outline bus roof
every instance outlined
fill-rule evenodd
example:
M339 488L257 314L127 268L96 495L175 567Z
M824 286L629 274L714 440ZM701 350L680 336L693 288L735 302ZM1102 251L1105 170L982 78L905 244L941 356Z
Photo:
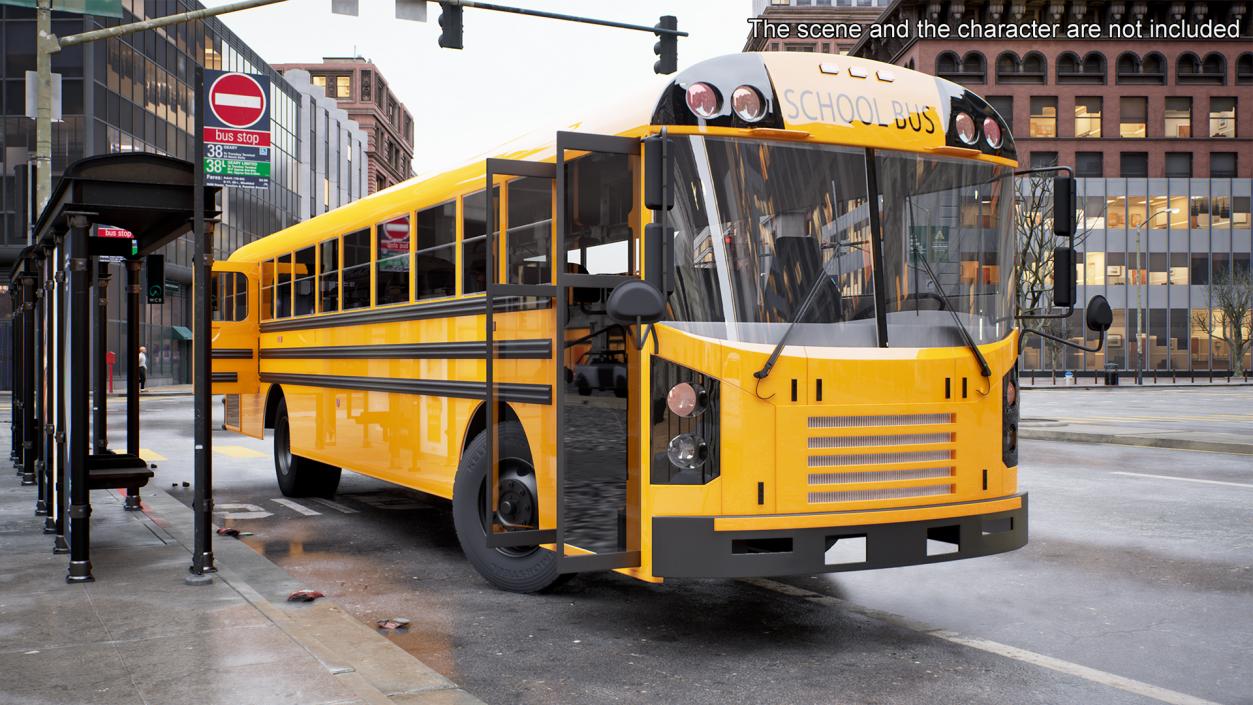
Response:
M622 92L592 119L570 123L563 130L638 137L668 126L675 132L735 135L759 139L784 138L821 143L928 153L1016 165L1016 154L1007 123L981 98L958 84L905 68L852 56L794 52L765 52L726 55L700 62L671 78L659 78L634 91ZM262 261L410 211L430 207L484 187L486 157L549 162L555 159L557 129L526 134L447 170L413 178L238 248L229 258L233 261ZM953 121L962 111L971 115L978 126L990 118L1000 125L1004 143L994 147L982 140L970 145L959 140ZM756 89L766 103L767 113L758 123L746 123L732 112L730 97L736 88L746 85ZM722 98L718 115L702 121L686 105L686 89L697 81L713 86Z

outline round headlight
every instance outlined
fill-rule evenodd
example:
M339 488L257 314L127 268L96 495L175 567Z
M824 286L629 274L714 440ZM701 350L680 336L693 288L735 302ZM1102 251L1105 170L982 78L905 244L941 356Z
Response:
M955 118L955 126L959 139L964 143L970 145L974 144L977 140L977 129L973 118L968 114L964 112L959 112Z
M983 122L983 130L986 142L991 148L996 149L1001 146L1003 137L1001 127L997 121L991 117L986 117Z
M685 418L695 416L704 410L707 394L701 386L685 382L681 382L673 387L667 394L667 408L676 415Z
M716 89L707 83L697 82L688 87L686 91L686 102L690 110L697 116L703 119L709 119L715 117L719 114L721 106L721 99Z
M765 115L765 102L759 92L753 87L743 85L735 89L732 95L732 107L736 115L746 122L752 123L760 121Z
M694 469L700 467L706 460L708 453L707 445L703 439L693 433L683 433L672 438L667 449L667 456L671 463L680 469Z

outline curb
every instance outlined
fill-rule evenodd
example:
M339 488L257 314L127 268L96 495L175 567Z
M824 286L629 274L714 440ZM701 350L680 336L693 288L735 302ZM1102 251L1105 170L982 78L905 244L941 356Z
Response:
M1167 389L1188 389L1209 390L1226 388L1253 387L1253 381L1249 382L1183 383L1164 383L1137 385L1133 383L1114 385L1021 385L1022 390L1084 391L1091 390L1142 390Z
M1019 439L1121 445L1141 447L1210 452L1244 455L1253 455L1253 445L1249 444L1198 440L1086 433L1070 431L1062 431L1031 429L1019 429Z
M218 570L214 578L226 584L323 665L330 674L370 705L486 705L326 598L311 604L287 603L285 598L292 590L304 587L282 569L242 542L229 539L214 540L214 553ZM193 511L163 490L143 496L144 516L191 554L193 543Z

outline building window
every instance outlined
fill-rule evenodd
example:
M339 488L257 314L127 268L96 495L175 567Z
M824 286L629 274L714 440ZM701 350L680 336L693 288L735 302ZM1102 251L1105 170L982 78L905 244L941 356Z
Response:
M455 200L418 212L418 239L416 257L417 282L416 290L417 300L450 296L455 293L456 227L456 207Z
M351 98L351 77L347 75L339 75L334 77L333 94L330 96L338 99L347 99Z
M1043 55L1038 52L1031 52L1021 59L1013 51L1006 51L998 56L996 66L998 83L1015 84L1045 84L1047 70L1046 61Z
M1236 138L1236 97L1215 97L1210 100L1209 124L1210 122L1209 136L1216 138Z
M1057 58L1056 67L1057 84L1104 84L1106 80L1106 61L1103 54L1094 51L1089 53L1082 60L1073 52L1065 52Z
M1037 96L1030 99L1031 114L1029 128L1029 136L1035 138L1055 138L1057 134L1057 97Z
M1165 162L1165 176L1176 178L1192 178L1192 154L1189 152L1167 152Z
M1145 138L1147 123L1147 97L1121 97L1120 102L1120 137L1125 138Z
M1014 118L1013 111L1013 96L991 96L987 98L989 104L998 114L1004 123L1010 127L1010 132L1013 133L1013 122Z
M1075 116L1074 129L1076 138L1101 138L1102 97L1076 97L1075 102Z
M1166 85L1166 62L1164 56L1159 53L1153 52L1142 58L1133 52L1125 52L1118 57L1116 68L1116 81L1120 84L1153 85Z
M376 304L382 305L409 302L410 259L409 255L411 227L410 218L407 214L384 221L377 225L376 232L377 251L375 260Z
M982 53L974 51L967 53L964 57L960 57L954 52L948 51L938 56L936 62L936 76L959 83L974 84L983 84L986 80L986 59Z
M1146 152L1123 152L1120 156L1120 177L1148 177L1148 156Z
M1249 52L1240 55L1237 60L1236 71L1236 84L1253 84L1253 52Z
M1188 97L1166 97L1165 102L1164 125L1164 136L1168 138L1191 138L1191 125L1192 99Z
M1237 154L1233 152L1216 152L1211 154L1210 163L1210 176L1216 178L1235 178L1237 175Z
M1215 52L1206 55L1204 59L1200 59L1196 54L1189 52L1178 56L1176 67L1176 82L1180 84L1198 84L1221 85L1226 83L1226 59L1220 54Z
M1075 163L1076 176L1081 177L1103 177L1103 153L1099 152L1077 152Z
M1058 152L1046 151L1044 152L1032 152L1030 158L1030 165L1032 169L1053 167L1058 165Z

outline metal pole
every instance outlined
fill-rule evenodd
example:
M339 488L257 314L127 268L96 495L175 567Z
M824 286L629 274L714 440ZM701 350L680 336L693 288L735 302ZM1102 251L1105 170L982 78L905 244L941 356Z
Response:
M22 414L22 474L21 485L26 486L35 485L35 422L35 373L34 369L35 351L35 301L36 279L33 273L28 270L32 265L32 259L27 259L25 268L29 271L21 277L22 299L22 342L21 359L23 403Z
M41 421L41 453L44 481L42 492L46 516L43 533L55 532L54 499L55 478L54 471L55 462L54 458L55 450L54 423L56 410L59 405L56 393L57 370L54 358L56 314L54 292L55 288L54 275L57 265L54 248L41 247L44 261L43 278L43 306L44 326L41 362L44 385L43 417Z
M140 346L140 276L141 260L129 258L126 262L126 280L127 312L125 357L127 374L126 408L127 420L127 454L138 457L140 444L139 411L138 351Z
M54 496L55 500L53 530L55 534L53 553L58 554L68 553L68 546L65 539L66 529L67 482L66 469L66 445L67 397L66 338L67 288L68 284L67 271L66 242L64 236L57 236L55 254L58 270L55 282L56 338L55 349L57 413L54 431L55 448Z
M194 542L192 574L185 579L190 584L206 584L212 582L211 573L216 571L212 549L212 463L210 327L211 318L210 287L212 260L212 239L206 231L204 213L203 100L204 68L196 66L194 85L194 132L193 229L195 240L193 317L194 455Z
M98 261L95 273L95 284L93 288L96 295L93 335L92 358L92 366L94 379L93 402L93 451L98 454L106 452L108 447L107 428L107 369L105 355L107 348L107 289L110 279L108 263Z
M37 97L36 114L36 147L34 161L36 165L37 177L36 197L38 210L42 211L50 198L52 181L52 134L51 129L52 101L51 53L57 51L55 38L51 29L51 0L38 0L36 11L36 66L37 80L36 93Z
M640 31L661 35L665 34L680 37L688 37L688 33L684 31L653 26L638 25L614 21L514 7L504 6L470 0L444 0L445 4L458 5L463 7L523 15L551 19Z
M1137 353L1136 384L1140 386L1143 382L1143 359L1144 355L1143 332L1142 302L1144 279L1141 264L1141 231L1147 222L1136 228L1136 277L1142 279L1136 289L1137 299L1136 307L1137 313L1137 324L1136 328L1137 338Z
M68 507L70 559L66 581L72 583L93 581L90 553L90 544L89 443L90 428L88 415L91 295L88 249L87 217L73 214L68 238L69 264L69 334L68 347L71 357L68 371L70 403L66 430L70 503Z
M35 516L44 516L48 514L45 492L46 486L44 428L46 409L46 369L44 363L46 328L44 282L48 263L43 248L37 248L32 256L36 263L34 295L35 303L33 345L34 349L32 373L35 387L34 434L35 476L37 487Z

